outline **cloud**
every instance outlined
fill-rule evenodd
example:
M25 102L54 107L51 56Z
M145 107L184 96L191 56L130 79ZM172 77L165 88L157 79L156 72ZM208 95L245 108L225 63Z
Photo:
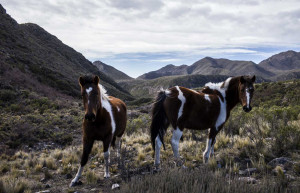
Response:
M124 57L128 59L123 61L129 68L132 61L129 57L134 57L147 53L147 60L152 61L154 66L159 62L166 62L171 61L187 63L200 59L199 57L208 55L218 57L229 56L233 58L241 57L241 59L255 60L269 54L264 50L256 49L262 47L296 49L300 49L300 40L299 36L300 26L300 1L296 0L277 1L265 0L233 0L229 1L225 0L204 1L192 0L154 0L150 1L138 0L105 0L101 1L95 0L66 0L62 1L56 0L46 0L42 1L30 0L3 0L2 4L9 14L20 23L30 22L38 24L70 46L82 53L90 60L99 59L106 59L112 62L117 61L117 57ZM145 59L137 57L141 65ZM168 53L162 57L159 53ZM145 64L152 64L144 61Z

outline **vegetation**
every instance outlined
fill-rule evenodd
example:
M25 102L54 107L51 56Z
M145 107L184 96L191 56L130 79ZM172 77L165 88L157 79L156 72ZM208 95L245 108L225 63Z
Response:
M165 137L166 150L161 152L161 159L162 167L160 171L154 170L153 165L153 153L148 132L151 119L150 114L150 99L141 99L131 103L135 106L130 106L129 118L125 135L122 141L121 159L117 158L114 149L111 154L111 180L103 180L104 165L102 143L95 143L88 164L83 173L82 181L84 185L71 188L66 187L77 172L82 150L81 141L81 124L83 113L81 101L63 98L53 99L43 96L33 91L24 89L18 90L8 87L1 89L0 101L1 109L1 121L0 134L2 155L0 159L0 189L6 192L34 192L46 189L56 192L89 192L93 189L97 191L110 191L112 183L118 183L121 187L120 192L191 192L195 192L201 190L227 192L295 192L300 185L300 117L299 96L299 80L285 82L257 84L253 104L253 110L249 113L243 112L240 106L234 109L224 129L218 134L215 149L215 155L206 166L202 164L202 156L208 131L193 131L185 130L180 146L180 153L184 164L188 169L175 167L170 142L173 129L169 128ZM286 157L290 160L284 164L270 164L273 158ZM256 172L242 175L240 173L248 168L256 168ZM46 184L50 184L50 188L46 188ZM145 108L140 106L146 104Z

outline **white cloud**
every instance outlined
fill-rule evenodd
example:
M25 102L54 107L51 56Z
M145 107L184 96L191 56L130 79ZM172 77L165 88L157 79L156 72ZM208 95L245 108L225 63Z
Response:
M66 0L62 1L56 0L45 0L41 1L31 0L3 0L2 4L9 14L20 23L29 22L38 24L70 46L82 53L89 59L113 57L122 54L145 53L151 54L169 52L178 53L177 58L192 54L196 57L201 55L220 56L227 53L238 55L248 53L250 58L253 54L264 55L263 51L254 51L260 47L273 47L300 48L300 43L299 33L300 29L300 1L296 0L277 1L265 0L253 0L249 1L239 0L228 1L224 0L205 1L191 0L155 0L151 1L137 0L106 0L102 1L92 0L84 1ZM153 61L171 61L176 58L153 58Z

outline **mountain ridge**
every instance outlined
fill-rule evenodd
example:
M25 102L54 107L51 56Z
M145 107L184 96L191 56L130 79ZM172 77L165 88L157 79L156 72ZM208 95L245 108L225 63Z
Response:
M190 75L194 74L205 75L223 75L227 76L250 75L254 75L260 76L267 79L274 80L280 80L280 78L285 76L284 81L287 77L286 73L291 74L291 77L299 77L294 75L300 71L300 52L290 50L285 52L281 52L270 57L257 64L251 61L231 60L223 58L219 58L205 57L197 61L190 65L184 65L176 66L172 64L169 64L157 70L146 73L138 77L138 79L153 79L165 76L184 75Z
M30 88L35 91L36 87L43 88L48 88L53 92L60 93L74 97L80 97L80 88L78 84L78 79L80 75L92 74L100 76L101 82L107 89L109 94L119 97L126 100L133 100L132 96L112 79L100 71L80 53L65 44L55 36L51 34L41 27L36 24L29 23L19 24L12 18L0 4L0 55L1 61L0 65L1 81L1 87L7 85L14 87ZM20 82L15 81L20 79Z
M126 80L134 79L123 72L115 68L114 67L104 63L100 61L94 61L93 64L94 65L98 68L98 70L104 73L108 76L110 77L117 82L119 81Z

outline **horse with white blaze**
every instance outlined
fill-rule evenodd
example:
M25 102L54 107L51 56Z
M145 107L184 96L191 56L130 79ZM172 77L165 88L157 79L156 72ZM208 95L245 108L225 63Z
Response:
M171 142L172 148L175 159L179 159L179 141L182 135L184 128L195 130L204 130L209 129L209 133L205 150L203 154L203 160L205 164L214 152L214 145L216 142L216 136L230 116L231 110L239 103L241 104L245 112L250 112L252 108L251 103L254 91L255 76L240 76L230 78L220 83L207 83L203 89L199 92L184 87L176 86L159 92L152 110L152 122L150 128L152 146L155 152L155 165L159 167L160 161L160 149L162 144L164 147L164 136L170 124L174 128Z
M85 108L85 114L82 126L83 126L83 151L81 159L80 166L77 173L75 177L71 182L70 187L76 185L78 181L81 176L83 169L86 164L95 140L103 141L104 160L105 164L105 170L104 177L106 178L110 177L109 170L109 166L110 146L117 146L117 156L119 156L119 152L121 147L121 138L124 132L126 127L127 117L127 109L125 103L119 99L107 95L105 90L102 85L98 84L100 80L98 76L85 76L79 78L79 83L81 87L81 92L83 100L84 110Z

